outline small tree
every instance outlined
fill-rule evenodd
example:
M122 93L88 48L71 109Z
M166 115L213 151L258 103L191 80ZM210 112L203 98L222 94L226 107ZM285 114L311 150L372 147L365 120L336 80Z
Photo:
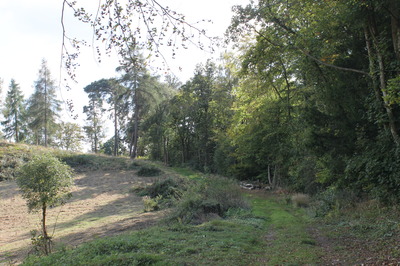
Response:
M46 255L48 255L51 251L51 238L48 234L46 228L46 214L48 206L53 206L65 203L65 200L71 196L70 189L72 185L72 179L73 173L71 168L67 165L61 162L56 158L48 154L45 154L36 156L30 161L21 167L17 179L17 183L22 193L22 197L26 199L29 212L42 210L42 241L40 241L40 245Z

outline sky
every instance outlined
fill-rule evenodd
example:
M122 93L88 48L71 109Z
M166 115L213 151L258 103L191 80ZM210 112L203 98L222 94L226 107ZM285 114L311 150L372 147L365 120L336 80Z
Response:
M23 91L26 99L34 92L33 84L37 78L42 59L46 59L53 78L60 87L58 91L60 100L72 100L75 106L75 112L78 116L78 123L82 123L84 116L82 112L83 105L87 104L87 97L83 91L84 87L96 80L118 76L115 70L118 65L118 60L116 56L107 57L103 56L102 63L98 64L93 48L88 47L83 49L78 59L79 66L77 70L77 83L67 82L71 89L67 91L61 81L68 77L61 64L62 28L61 24L62 0L0 0L0 78L4 81L2 97L4 98L11 79L15 79ZM209 36L222 36L229 25L232 16L231 7L235 5L246 5L250 0L159 0L159 3L185 15L188 22L195 22L204 19L214 21L201 26L207 30ZM166 56L168 64L174 73L183 83L192 76L196 64L205 62L207 58L217 57L220 51L213 55L207 52L202 51L194 46L177 54L176 60ZM64 20L68 36L82 38L90 42L93 34L90 28L78 21L72 16L67 16ZM71 117L70 112L64 111L63 116ZM88 4L87 0L77 0L79 6L80 2ZM98 0L91 0L96 7Z

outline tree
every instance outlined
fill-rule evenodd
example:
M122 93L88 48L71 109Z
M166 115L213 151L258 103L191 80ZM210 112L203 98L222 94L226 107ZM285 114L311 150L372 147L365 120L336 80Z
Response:
M3 79L0 78L0 96L1 96L3 87ZM0 99L0 103L1 105L1 101ZM1 100L1 97L0 98Z
M31 129L35 138L34 143L37 145L41 144L46 146L54 140L52 138L56 130L56 118L58 117L58 113L61 109L59 100L57 100L56 93L55 81L51 79L51 74L47 66L47 62L43 58L40 70L39 71L38 78L34 85L35 91L28 101L29 128Z
M137 47L138 43L134 43L131 48L130 53L126 52L126 58L121 62L121 66L116 69L122 74L120 82L127 90L125 97L126 109L130 117L126 129L126 140L129 146L129 150L131 158L135 158L138 154L139 140L141 136L141 124L154 110L159 103L171 95L171 88L160 82L158 76L152 75L148 70L144 57L141 52Z
M83 107L83 111L87 116L86 120L87 122L85 127L84 125L84 130L91 144L91 152L97 153L100 149L101 141L104 137L102 118L102 114L104 110L103 105L103 101L100 97L99 99L97 94L93 93L89 95L89 105Z
M5 120L0 123L4 126L3 130L6 138L14 137L15 142L20 142L24 137L23 133L25 124L24 121L25 110L24 103L24 98L18 84L12 78L6 98L4 107L2 111L4 116Z
M22 197L26 199L29 212L41 210L42 214L42 219L43 249L45 254L48 255L51 251L51 238L48 234L46 226L47 210L49 207L59 204L64 204L66 199L68 199L71 195L69 192L73 182L72 178L73 176L72 169L68 166L49 154L44 154L33 157L31 161L22 166L17 177L17 183L22 193Z
M85 87L84 90L88 94L90 99L105 99L110 106L109 112L111 112L110 117L112 117L114 126L114 142L113 155L116 156L118 155L120 139L120 125L124 123L121 122L126 118L127 111L126 110L126 104L122 102L127 90L126 88L120 85L116 79L101 79L103 80L96 81Z
M60 126L59 124L59 129L57 133L57 146L62 149L74 151L80 151L82 148L82 142L84 138L82 129L78 124L69 122L61 122Z

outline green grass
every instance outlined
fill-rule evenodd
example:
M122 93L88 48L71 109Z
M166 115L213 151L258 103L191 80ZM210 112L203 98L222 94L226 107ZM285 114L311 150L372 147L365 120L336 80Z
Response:
M207 175L185 168L168 168L159 163L141 159L133 161L125 157L114 157L89 154L80 154L33 146L0 142L0 179L12 179L18 166L29 159L34 154L47 152L51 153L79 171L96 170L138 170L146 166L160 168L163 172L160 180L178 179L179 188L161 183L153 185L156 195L171 188L181 189L183 183L188 186L179 196L180 202L176 209L179 215L165 223L151 228L114 237L97 239L72 249L62 243L56 243L63 248L49 257L31 257L24 261L26 265L251 265L315 265L338 259L348 262L361 263L363 258L374 258L373 263L379 264L394 262L400 255L399 236L400 238L399 206L384 207L373 201L361 203L355 206L350 204L334 212L328 212L327 218L311 218L305 214L305 210L286 203L284 199L266 194L245 194L252 208L246 208L231 185L237 184L233 181L227 183L223 179ZM309 234L309 227L316 227L330 242L331 254L324 255L316 240ZM201 225L185 224L185 217L191 215L195 218L187 221L200 221ZM203 218L209 214L212 220ZM214 209L221 211L217 216ZM243 208L231 208L231 206L240 206ZM87 226L84 222L81 226Z
M74 249L65 249L49 256L40 258L32 257L25 261L24 265L295 265L314 264L318 263L318 255L320 251L308 234L306 229L309 224L309 220L300 209L296 209L281 202L266 198L249 195L252 206L252 210L238 209L230 209L227 213L225 219L217 219L198 225L183 224L178 222L166 225L159 225L148 229L119 236L99 239L82 245Z
M204 178L204 174L200 172L192 170L193 169L178 167L172 167L172 170L176 173L183 177L185 177L192 180L197 181L201 180Z
M240 224L236 222L227 220L215 220L198 226L176 224L169 226L158 226L150 229L116 237L100 239L80 246L72 250L64 250L47 257L32 257L25 261L25 265L190 265L194 264L199 265L255 265L260 264L264 251L263 240L260 236L263 232L261 228L257 228L250 224ZM139 262L146 259L147 263Z
M274 198L263 198L259 196L248 195L253 207L253 212L256 216L265 218L267 222L268 240L268 252L264 255L269 264L274 265L296 265L315 264L319 262L319 256L322 251L316 244L315 240L308 234L307 229L310 225L311 220L305 213L303 209L297 208L287 205L284 201L280 201Z

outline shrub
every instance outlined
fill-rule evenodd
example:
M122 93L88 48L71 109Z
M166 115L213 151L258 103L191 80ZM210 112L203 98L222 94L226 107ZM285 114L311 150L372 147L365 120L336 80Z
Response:
M162 172L159 168L152 166L142 166L137 173L138 176L147 177L157 176L162 174Z
M143 201L145 205L145 211L151 211L160 209L164 207L168 207L173 205L175 201L179 200L181 198L184 191L187 190L187 181L180 179L172 178L171 177L164 179L160 179L155 182L149 186L145 187L134 187L129 191L136 193L140 196L144 196ZM151 206L154 205L154 207Z
M38 238L33 238L34 243L41 245L46 255L51 252L51 237L47 235L46 222L46 212L49 207L59 204L63 204L66 198L68 198L72 195L68 192L73 183L72 178L73 173L71 168L54 157L48 154L44 154L39 156L34 156L31 161L22 166L18 174L17 183L22 193L22 197L26 199L29 211L33 211L42 210L42 235Z
M10 180L14 179L18 170L23 164L26 158L22 157L15 156L4 156L4 157L0 159L0 181L6 180Z
M129 163L128 169L131 170L135 170L139 168L140 166L141 168L141 164L135 161L133 161L130 165Z
M316 217L332 216L337 214L342 209L350 207L356 203L359 199L356 194L352 191L347 189L345 190L341 190L334 188L329 188L315 196L313 202L309 205L314 212Z
M161 199L162 201L162 196L159 195L154 198L148 197L150 196L145 196L142 198L144 205L144 211L147 212L155 211L160 209L160 206L159 206Z
M174 212L172 213L170 218L173 220L177 220L183 223L190 223L199 224L204 222L217 216L224 216L227 211L232 208L247 208L249 207L242 195L239 187L234 181L227 178L219 177L209 177L199 184L193 186L183 194L182 198Z
M291 201L295 207L308 207L310 203L310 197L308 195L301 193L297 193L291 196Z
M140 195L147 195L151 197L152 198L159 196L161 196L166 199L172 198L176 199L180 199L182 195L182 190L186 189L185 188L185 184L183 180L179 180L179 185L177 180L172 178L168 178L166 179L160 179L151 185L143 189L140 193Z

